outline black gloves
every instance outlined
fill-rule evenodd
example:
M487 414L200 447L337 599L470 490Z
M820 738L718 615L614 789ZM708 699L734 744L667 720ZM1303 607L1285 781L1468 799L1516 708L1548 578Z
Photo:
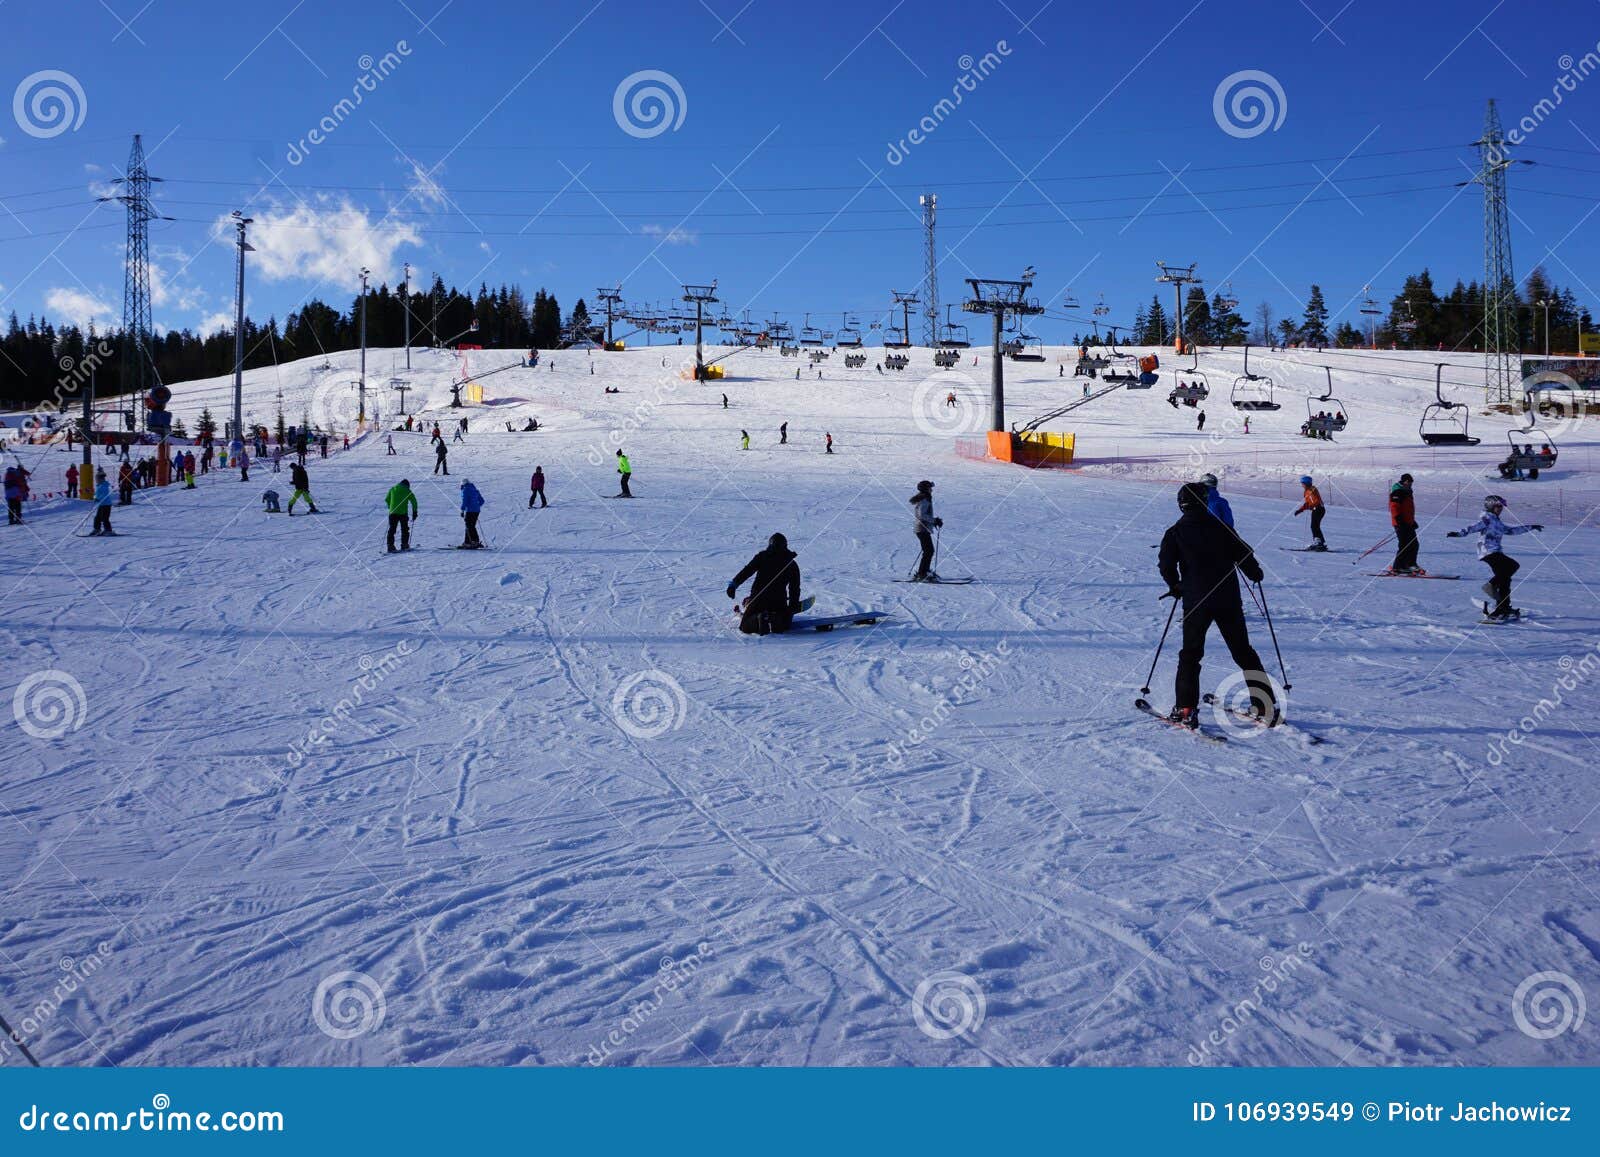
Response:
M1460 531L1451 531L1446 534L1446 538L1459 538L1463 536Z
M1165 593L1158 597L1158 602L1167 598L1178 599L1181 597L1181 591L1175 587L1169 587Z
M731 583L726 589L727 596L731 599L737 599L737 588Z
M933 525L937 528L942 528L943 524L942 518L935 518L933 521Z

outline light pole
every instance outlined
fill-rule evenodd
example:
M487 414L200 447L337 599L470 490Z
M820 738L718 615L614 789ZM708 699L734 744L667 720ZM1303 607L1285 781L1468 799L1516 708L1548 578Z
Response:
M406 365L407 370L411 370L410 321L410 267L408 261L404 265L404 290L403 295L404 333ZM403 393L402 395L402 411L403 409Z
M237 255L234 378L233 437L242 439L242 379L244 352L244 282L245 254L254 248L246 241L246 229L253 219L243 216L239 210L232 213L237 231Z
M1552 303L1548 297L1533 302L1534 306L1542 308L1544 313L1544 357L1549 358L1550 351L1549 309Z
M369 270L365 266L360 270L361 282L360 335L360 374L358 384L358 430L364 428L365 418L365 379L367 336L367 305Z

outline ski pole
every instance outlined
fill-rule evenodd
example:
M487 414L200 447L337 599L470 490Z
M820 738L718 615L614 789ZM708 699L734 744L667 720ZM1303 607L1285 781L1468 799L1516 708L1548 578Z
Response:
M1175 616L1179 600L1174 596L1173 605L1165 627L1159 641L1149 672L1145 681L1145 685L1141 687L1141 693L1147 695L1151 693L1149 685L1159 660L1159 656Z
M25 1044L23 1044L19 1034L14 1031L4 1019L0 1016L0 1029L11 1041L15 1043L22 1054L35 1068L41 1067L40 1062L34 1057Z
M1395 536L1392 531L1388 535L1361 554L1355 562L1359 562L1383 546Z
M1288 681L1285 667L1265 597L1264 590L1259 582L1255 584L1259 596L1259 604L1266 620L1280 667L1280 672L1283 677L1283 687L1285 691L1292 689L1292 684Z

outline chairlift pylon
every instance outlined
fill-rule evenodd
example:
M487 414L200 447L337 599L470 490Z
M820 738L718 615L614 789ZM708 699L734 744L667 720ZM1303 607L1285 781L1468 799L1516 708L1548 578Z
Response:
M1467 404L1447 401L1442 394L1442 373L1445 363L1436 363L1436 401L1427 406L1419 423L1419 434L1424 444L1432 446L1445 445L1478 445L1481 439L1471 436L1469 430L1469 408Z
M1282 406L1273 400L1274 383L1270 375L1254 374L1249 371L1249 347L1247 343L1244 347L1244 372L1234 380L1230 393L1230 400L1235 409L1246 411L1278 411Z

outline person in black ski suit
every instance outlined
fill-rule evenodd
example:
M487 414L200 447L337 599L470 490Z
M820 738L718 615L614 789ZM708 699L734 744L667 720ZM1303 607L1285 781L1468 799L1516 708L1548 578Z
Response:
M1182 644L1175 678L1173 720L1192 727L1198 724L1199 681L1207 631L1215 623L1234 660L1243 671L1251 700L1251 711L1273 726L1280 720L1273 688L1248 637L1236 572L1259 584L1264 575L1249 546L1230 528L1209 513L1206 486L1188 482L1177 491L1181 517L1164 533L1159 552L1159 570L1169 589L1163 597L1182 598L1183 610Z
M788 548L784 534L774 533L770 538L767 547L755 555L738 573L726 588L729 599L737 599L738 588L745 580L754 576L750 597L744 603L740 625L741 632L756 634L781 633L789 630L795 614L799 613L801 579L795 553Z

